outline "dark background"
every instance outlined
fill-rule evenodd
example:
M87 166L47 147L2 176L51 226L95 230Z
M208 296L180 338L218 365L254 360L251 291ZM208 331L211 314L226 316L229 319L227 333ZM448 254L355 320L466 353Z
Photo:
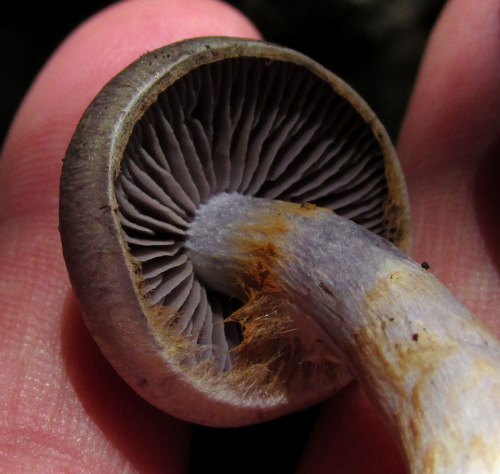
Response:
M428 34L445 0L234 0L229 2L248 15L268 40L296 49L312 57L346 80L365 98L382 120L395 141L398 132ZM78 24L111 2L89 0L85 2L38 2L29 6L11 5L11 10L2 12L0 20L0 58L2 62L2 79L0 83L0 144L4 141L5 134L19 104L39 69L58 45ZM317 413L317 407L264 425L235 429L215 429L195 427L193 441L192 472L236 472L285 473L292 472Z

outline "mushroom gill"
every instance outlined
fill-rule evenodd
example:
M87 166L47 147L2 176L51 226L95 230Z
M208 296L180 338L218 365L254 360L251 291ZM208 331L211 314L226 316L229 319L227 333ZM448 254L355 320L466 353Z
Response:
M236 311L245 301L233 294L222 294L206 288L193 270L193 263L186 253L185 242L187 231L198 207L219 193L235 193L327 207L374 232L394 241L395 230L385 211L389 195L383 151L371 128L348 100L336 93L331 84L302 65L259 57L237 57L219 60L193 68L162 92L135 126L125 149L114 185L120 222L131 256L139 265L143 290L151 305L169 308L164 324L175 334L184 336L195 345L189 365L212 360L220 371L260 363L265 369L258 384L276 385L275 374L283 369L283 358L290 358L303 368L310 355L296 342L293 351L287 350L293 325L282 313L272 318L273 309L263 310L265 325L245 317L245 311ZM255 335L259 330L257 347L240 351ZM314 355L313 370L320 371L323 356ZM291 372L278 376L280 385L286 385ZM268 361L262 357L270 343ZM286 342L278 343L284 333Z

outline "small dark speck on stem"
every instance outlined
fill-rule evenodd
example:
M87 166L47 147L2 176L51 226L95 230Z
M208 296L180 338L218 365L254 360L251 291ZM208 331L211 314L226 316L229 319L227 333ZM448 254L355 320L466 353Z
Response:
M412 336L412 340L415 342L417 342L419 338L419 334L418 333L414 333Z
M430 266L428 262L427 261L423 261L421 265L423 269L428 270L430 269Z
M328 295L334 299L336 299L334 294L332 290L327 287L323 282L319 282L318 285L322 292Z

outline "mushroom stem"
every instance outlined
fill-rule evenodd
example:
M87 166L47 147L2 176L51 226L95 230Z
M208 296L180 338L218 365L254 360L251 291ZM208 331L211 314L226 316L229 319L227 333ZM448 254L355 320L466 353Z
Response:
M411 472L500 472L500 343L434 276L382 238L328 210L309 205L300 205L254 198L237 194L218 194L199 208L189 230L187 246L197 274L211 289L243 299L251 293L254 307L258 299L282 298L292 310L297 325L307 338L321 339L348 365L386 421L401 448Z

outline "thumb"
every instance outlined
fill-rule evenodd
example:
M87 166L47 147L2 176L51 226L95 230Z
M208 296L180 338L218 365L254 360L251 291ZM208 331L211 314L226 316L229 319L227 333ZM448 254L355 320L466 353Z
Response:
M83 469L92 472L120 472L132 469L142 472L186 472L189 441L189 425L161 413L137 397L114 373L96 348L82 322L73 299L60 247L58 229L58 195L61 160L81 114L104 83L129 63L148 50L187 37L206 35L259 36L254 27L236 11L220 1L206 0L142 0L118 3L92 18L74 32L54 54L40 73L26 96L10 129L0 161L0 249L4 271L0 277L0 325L2 366L0 370L0 404L5 415L0 424L0 464L6 471L69 472Z

